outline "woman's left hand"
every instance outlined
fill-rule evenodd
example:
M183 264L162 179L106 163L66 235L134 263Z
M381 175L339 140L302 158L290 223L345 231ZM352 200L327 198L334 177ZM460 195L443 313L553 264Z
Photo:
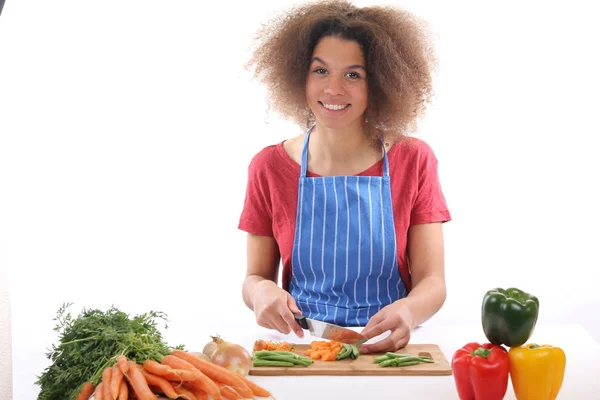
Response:
M393 352L405 346L410 339L412 320L409 309L405 305L403 300L399 300L383 308L371 318L361 333L365 336L370 339L379 335L387 331L391 331L390 335L384 339L378 342L370 344L364 344L360 346L360 353L377 353L389 351Z

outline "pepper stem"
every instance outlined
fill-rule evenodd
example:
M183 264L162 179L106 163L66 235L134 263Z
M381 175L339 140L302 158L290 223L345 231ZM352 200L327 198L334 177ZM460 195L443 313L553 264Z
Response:
M478 349L474 350L471 354L474 356L478 356L483 358L487 358L491 352L492 351L483 347L479 347Z

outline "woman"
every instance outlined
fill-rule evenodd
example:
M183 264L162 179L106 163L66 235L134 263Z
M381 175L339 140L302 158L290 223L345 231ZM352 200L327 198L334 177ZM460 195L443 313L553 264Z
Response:
M361 346L361 353L394 351L408 344L411 329L427 320L439 310L445 301L444 253L442 226L450 217L438 179L436 158L429 146L421 140L409 137L431 96L431 71L434 58L429 52L431 47L420 23L408 13L388 7L356 7L345 0L309 4L292 10L262 29L257 36L258 45L249 64L268 89L271 107L303 128L303 134L260 150L250 163L247 190L239 227L248 233L247 272L242 291L245 304L254 311L259 325L287 334L293 331L301 338L303 333L292 315L297 314L345 326L364 326L362 333L369 338L391 331L385 339ZM280 262L282 266L282 288L277 285Z

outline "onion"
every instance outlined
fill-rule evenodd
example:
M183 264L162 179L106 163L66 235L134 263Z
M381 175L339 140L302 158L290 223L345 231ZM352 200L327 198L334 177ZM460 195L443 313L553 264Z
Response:
M214 341L207 343L204 350L210 350L210 346L216 346L215 349L210 356L212 362L242 376L246 376L249 372L252 362L252 358L246 349L239 345L225 341L218 337L210 336Z
M214 340L209 342L204 346L203 352L209 359L213 357L212 356L217 348L217 344Z

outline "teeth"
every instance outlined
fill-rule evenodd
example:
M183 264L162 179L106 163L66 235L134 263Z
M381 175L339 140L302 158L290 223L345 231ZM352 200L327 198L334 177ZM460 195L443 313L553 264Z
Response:
M327 104L323 103L324 107L330 110L341 110L347 107L348 105L349 104L343 105L335 105Z

